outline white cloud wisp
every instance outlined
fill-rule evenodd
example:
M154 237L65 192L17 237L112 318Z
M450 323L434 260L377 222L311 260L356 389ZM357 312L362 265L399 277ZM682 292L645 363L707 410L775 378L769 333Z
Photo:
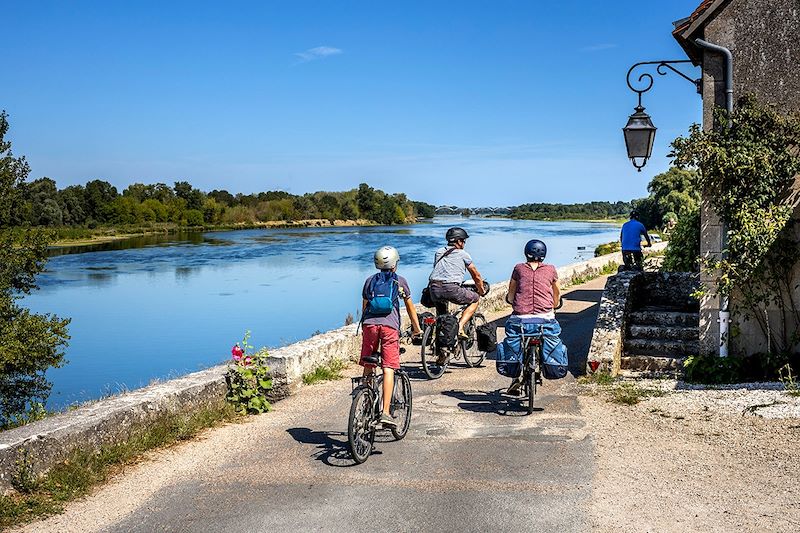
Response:
M340 54L344 52L338 48L327 46L319 46L317 47L311 48L303 52L294 53L294 56L298 58L300 62L307 62Z

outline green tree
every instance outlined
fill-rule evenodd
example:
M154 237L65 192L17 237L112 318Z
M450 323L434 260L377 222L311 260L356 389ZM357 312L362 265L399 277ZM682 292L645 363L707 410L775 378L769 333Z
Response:
M696 207L693 211L686 213L678 219L678 223L670 235L670 240L665 255L663 266L663 270L670 271L693 272L699 271L700 243L700 210Z
M34 314L19 306L19 299L36 288L35 277L44 268L50 235L41 229L15 229L11 227L12 220L11 213L18 198L20 188L27 178L30 169L24 159L13 155L10 142L5 139L9 126L4 110L0 115L0 427L7 427L24 420L26 410L35 404L45 402L52 387L45 375L47 369L63 364L63 350L68 339L67 326L69 321L50 315Z
M106 181L98 180L92 180L86 184L84 194L86 203L85 211L87 217L97 222L106 222L110 216L113 216L113 212L108 210L108 205L118 196L116 188Z
M58 200L62 213L62 220L65 225L72 226L82 225L86 221L85 202L85 194L84 187L79 185L74 185L59 191L59 196Z

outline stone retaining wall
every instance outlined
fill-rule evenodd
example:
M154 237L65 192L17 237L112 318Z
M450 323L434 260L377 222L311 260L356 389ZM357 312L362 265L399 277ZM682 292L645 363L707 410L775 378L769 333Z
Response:
M52 416L40 421L0 433L0 491L9 489L11 476L18 470L18 461L25 455L35 473L43 473L69 456L75 449L98 450L103 446L124 441L132 432L165 415L190 413L223 402L226 391L225 375L227 366L220 365L176 379L156 384L114 397L93 402L68 412ZM273 402L294 393L302 384L302 375L336 359L356 359L360 349L360 341L355 324L330 331L282 348L272 350L268 362L274 376ZM621 253L615 253L559 268L558 273L564 287L568 286L577 279L595 276L610 262L621 263ZM506 307L505 297L508 281L493 282L490 294L482 299L482 310L490 311Z

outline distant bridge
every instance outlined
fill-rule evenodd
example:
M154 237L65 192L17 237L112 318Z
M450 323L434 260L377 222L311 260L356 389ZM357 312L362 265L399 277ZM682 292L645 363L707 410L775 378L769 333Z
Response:
M511 214L513 207L470 207L446 206L438 206L435 211L437 215L456 215L460 214L475 215Z

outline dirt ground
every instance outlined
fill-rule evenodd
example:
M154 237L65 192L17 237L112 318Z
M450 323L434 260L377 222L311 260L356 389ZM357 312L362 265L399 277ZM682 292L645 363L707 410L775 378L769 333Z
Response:
M608 403L601 394L580 396L580 407L590 433L595 440L596 468L590 512L593 529L599 531L799 531L800 525L800 418L767 419L732 410L710 408L699 399L717 394L714 390L690 396L675 394L647 399L633 406Z

